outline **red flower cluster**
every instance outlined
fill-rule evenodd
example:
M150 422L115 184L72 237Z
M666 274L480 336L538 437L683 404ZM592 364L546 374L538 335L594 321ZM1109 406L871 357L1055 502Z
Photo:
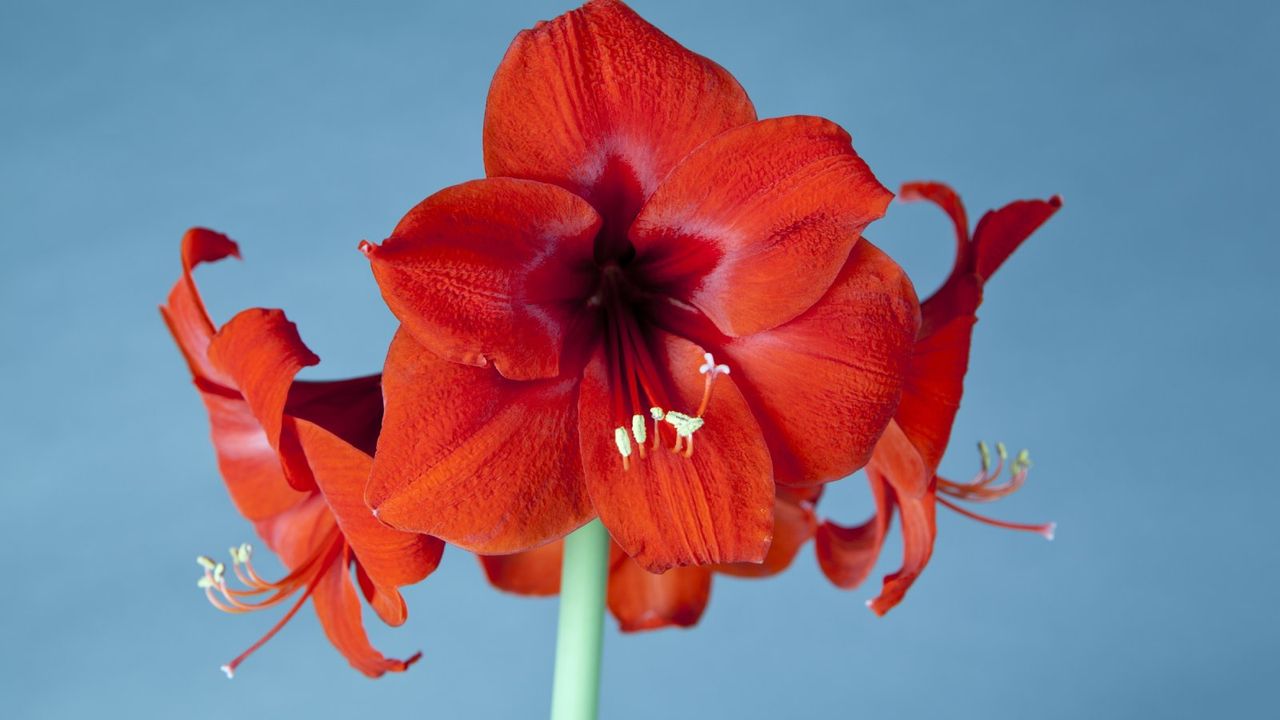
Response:
M382 244L361 243L386 302L400 322L381 375L327 383L297 381L296 372L318 362L280 311L249 309L214 331L189 276L194 265L237 253L226 236L194 229L183 240L183 276L162 309L208 408L219 464L235 503L290 571L277 583L260 578L245 546L232 551L233 571L244 588L231 588L223 565L202 557L204 587L214 605L234 613L296 599L281 624L310 596L333 643L366 675L404 669L411 661L386 660L366 642L352 574L378 617L395 626L407 612L397 588L421 580L437 566L444 541L478 554L493 585L509 591L543 596L559 590L560 538L598 516L614 538L607 602L625 631L695 623L705 608L714 572L761 577L782 571L811 538L827 577L844 588L859 584L871 570L895 509L902 518L907 557L871 606L880 614L896 604L930 557L936 502L992 499L1017 489L1029 463L1018 457L1011 482L999 486L986 466L973 483L954 483L935 476L959 402L981 286L1020 242L1058 207L1058 200L1018 202L984 217L971 239L958 197L943 185L904 186L903 198L927 197L950 211L960 236L955 268L944 286L922 305L898 264L860 235L892 200L836 124L818 117L758 118L742 87L720 66L683 48L618 1L596 1L518 35L493 78L484 125L485 178L445 189L414 207ZM877 502L877 516L854 529L818 521L821 487L865 467Z

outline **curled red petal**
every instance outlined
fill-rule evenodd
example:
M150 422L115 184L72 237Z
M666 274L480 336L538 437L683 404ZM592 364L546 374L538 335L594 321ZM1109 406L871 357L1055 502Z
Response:
M809 485L843 478L863 466L898 406L919 321L914 289L900 267L867 240L857 244L828 293L800 317L773 330L731 340L723 347L726 362L760 422L773 459L776 481L783 486Z
M372 458L319 426L303 420L297 420L299 436L318 488L335 517L348 545L374 585L384 593L394 593L396 588L413 584L425 578L437 568L443 551L443 542L431 536L398 531L379 522L364 502L364 488L371 471Z
M489 368L478 368L445 361L423 347L402 327L391 343L383 378L386 412L365 497L381 521L403 530L429 534L476 553L501 554L530 549L559 538L591 519L593 512L585 490L577 442L577 379L511 381Z
M592 244L601 223L598 215L584 200L554 185L510 178L472 181L437 192L409 212L382 246L363 245L387 305L419 343L446 359L477 366L491 364L508 379L552 378L560 373L560 352L597 277L592 271Z
M932 486L928 491L917 497L904 497L896 492L892 493L891 500L897 506L902 522L903 546L903 564L899 570L885 577L881 593L868 603L868 607L878 615L882 616L899 603L930 561L936 535L935 496ZM868 467L869 474L874 479L877 474L874 463Z
M713 62L687 50L621 3L607 0L591 3L517 34L501 63L490 87L484 123L484 160L487 175L527 178L561 185L591 202L605 219L602 253L611 257L625 242L626 229L638 208L677 162L697 146L721 132L755 119L755 111L745 92L731 75Z
M1047 200L1020 200L1006 205L1000 209L988 212L980 219L974 231L975 259L974 271L984 281L988 280L1011 254L1062 206L1062 199L1056 195Z
M306 491L314 488L314 479L299 442L292 418L286 416L284 410L295 375L304 367L317 364L320 360L302 342L293 323L287 320L282 311L254 308L239 313L218 331L209 347L209 358L215 367L230 377L248 404L271 446L277 451L287 479L295 489Z
M743 336L767 330L797 317L822 297L839 274L864 227L883 215L892 197L853 150L847 132L823 118L798 116L757 121L725 132L699 147L671 171L642 209L629 234L637 252L634 265L655 285L701 310L728 336Z
M192 228L182 238L182 275L171 291L161 313L191 372L208 414L219 469L237 509L248 519L257 521L276 516L305 499L306 495L293 489L285 479L278 455L232 379L209 360L208 350L214 335L214 326L208 316L192 276L193 269L200 263L239 256L237 245L223 234L200 228Z
M893 511L888 499L890 492L884 481L877 477L869 477L869 482L875 501L876 510L872 517L862 524L850 528L826 520L818 527L815 538L815 549L820 569L833 584L844 589L855 589L869 576L877 561L890 525Z
M359 597L352 582L349 566L351 558L348 550L338 561L333 563L320 579L313 592L312 599L315 610L324 631L329 640L347 659L352 666L367 676L375 678L389 672L400 672L405 670L422 656L418 652L404 660L387 658L371 645L363 625L362 612Z
M730 375L716 380L714 396L704 415L705 425L696 432L691 458L666 446L651 448L644 459L634 456L626 470L615 442L615 422L604 351L599 349L584 370L579 410L582 459L591 500L617 544L645 568L656 573L676 566L730 562L761 562L765 557L772 528L774 488L770 458L755 418ZM648 352L658 363L660 377L672 378L667 393L675 409L693 413L703 395L704 379L697 369L704 360L704 349L681 338L655 330Z
M482 555L478 557L490 583L497 588L506 592L529 596L548 596L558 594L560 589L561 567L563 552L563 541L556 541L531 550L505 555Z
M674 626L687 627L695 625L701 617L708 603L712 582L712 570L706 567L686 567L674 568L661 574L650 573L629 557L619 553L610 570L607 589L607 606L617 620L621 632L636 632Z

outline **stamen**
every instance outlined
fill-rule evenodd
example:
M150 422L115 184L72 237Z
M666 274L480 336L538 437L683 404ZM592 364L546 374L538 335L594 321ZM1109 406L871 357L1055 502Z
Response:
M632 417L632 433L639 448L642 458L644 454L644 447L647 440L647 428L645 419L643 415L637 414Z
M627 432L626 428L620 426L615 429L614 436L615 443L619 452L622 457L624 470L629 470L629 459L633 452L630 438Z
M1006 529L1036 533L1051 541L1055 539L1056 527L1056 521L1042 524L1032 524L1008 522L988 517L968 510L948 500L942 496L936 496L937 502L966 517L989 525Z
M710 352L705 352L704 357L704 364L699 367L699 372L707 377L704 386L704 393L695 416L701 417L705 412L710 400L715 379L722 374L726 375L730 373L729 366L722 364L716 364L714 357Z

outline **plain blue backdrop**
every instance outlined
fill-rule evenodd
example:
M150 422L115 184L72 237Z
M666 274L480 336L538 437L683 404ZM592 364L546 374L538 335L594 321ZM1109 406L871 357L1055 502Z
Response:
M989 510L1005 518L1060 522L1056 543L981 526L940 510L936 558L901 607L879 620L863 607L878 583L847 593L827 585L808 550L780 580L719 582L698 629L605 638L604 718L974 717L1274 717L1279 594L1274 521L1280 490L1270 458L1277 432L1276 189L1280 15L1274 3L852 2L635 2L636 9L681 42L723 64L747 87L762 116L817 113L843 124L885 185L929 177L953 182L976 214L1013 199L1062 193L1066 208L1014 256L987 290L965 401L943 471L965 478L977 467L976 439L1030 447L1037 464L1023 493ZM569 3L5 3L0 6L0 371L4 378L0 409L0 695L4 717L291 717L536 718L546 714L556 601L507 597L487 588L473 559L451 551L437 575L407 592L412 618L402 629L372 628L377 646L395 656L422 649L426 659L407 674L367 681L330 648L310 611L302 614L228 682L216 668L257 638L279 615L222 616L203 601L192 556L253 538L219 484L201 405L155 309L179 273L178 238L188 225L210 225L239 239L246 259L203 270L199 278L217 321L248 305L285 307L324 362L312 378L375 372L394 327L356 242L383 238L405 210L436 189L481 175L481 121L488 80L516 30L569 9ZM897 205L868 234L903 262L925 294L943 278L953 243L944 216L925 205ZM844 522L859 521L870 507L864 482L840 483L825 507ZM876 575L896 569L900 545L891 544Z

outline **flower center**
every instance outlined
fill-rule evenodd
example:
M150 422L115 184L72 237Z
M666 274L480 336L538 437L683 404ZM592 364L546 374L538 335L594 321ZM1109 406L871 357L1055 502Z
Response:
M648 453L666 449L687 458L692 457L694 433L705 425L704 415L710 401L716 377L730 372L726 365L718 364L709 352L704 355L705 362L697 369L705 377L703 394L697 408L690 413L675 409L661 377L636 313L631 290L620 266L610 265L604 269L599 298L604 311L604 346L614 427L613 438L625 471L630 469L633 456L643 461Z
M289 622L312 593L324 574L343 554L345 543L336 525L316 547L310 556L294 570L278 581L270 582L262 579L254 568L251 559L252 549L247 543L230 549L235 577L244 585L244 589L228 587L224 564L205 556L198 557L197 562L205 571L197 583L213 606L227 613L242 613L265 609L280 604L301 589L301 594L281 619L256 642L230 662L220 668L231 679L237 667L253 653L264 645Z

